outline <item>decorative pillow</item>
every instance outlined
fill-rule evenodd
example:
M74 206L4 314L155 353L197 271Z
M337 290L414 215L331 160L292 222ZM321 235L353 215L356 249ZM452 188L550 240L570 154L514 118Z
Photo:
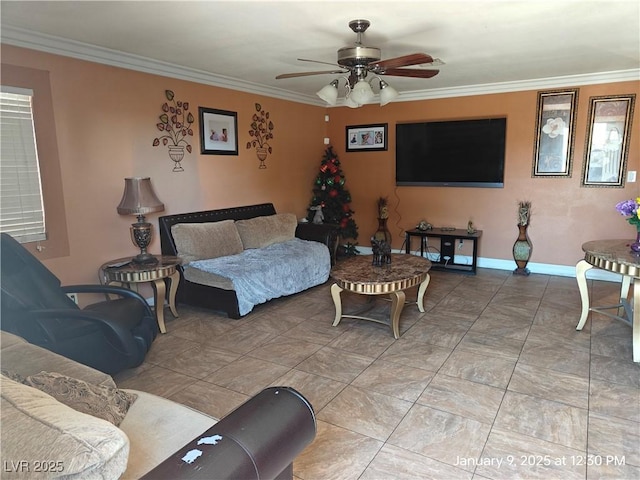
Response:
M243 252L243 246L235 224L233 220L224 220L216 222L194 223L185 223L173 225L171 230L178 254L183 260L185 264L197 260L215 258L237 254Z
M50 395L58 401L76 410L108 421L115 425L119 426L133 402L137 399L137 395L114 388L102 385L93 385L81 380L70 377L58 373L44 372L29 376L22 382L26 385L31 386Z
M77 411L58 401L48 394L0 375L0 407L2 414L2 441L0 445L0 456L5 467L1 477L10 479L63 478L70 480L121 478L126 469L130 449L129 439L121 429L104 420ZM34 471L34 460L40 462L40 467L48 467L46 471L41 468L39 472ZM12 470L7 469L6 465L15 465ZM21 466L31 468L15 468Z
M20 383L24 383L25 379L26 378L17 373L2 369L1 373L2 375L16 382Z
M295 238L295 233L297 225L297 219L295 215L290 213L285 213L266 216L261 216L245 220L239 220L235 222L236 226L245 249L266 247L272 244L287 241Z

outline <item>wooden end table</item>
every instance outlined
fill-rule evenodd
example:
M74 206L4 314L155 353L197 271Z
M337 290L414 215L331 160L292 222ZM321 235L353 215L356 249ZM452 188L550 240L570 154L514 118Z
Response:
M355 315L346 315L342 313L341 292L345 290L354 293L364 295L389 295L392 301L389 324L395 338L399 339L399 319L404 307L406 298L404 290L420 284L416 303L421 313L425 311L423 303L424 295L430 280L429 271L432 263L427 259L413 255L401 254L392 254L392 260L390 264L381 266L372 266L372 255L358 255L340 262L332 269L330 275L335 281L331 288L331 292L336 311L333 326L337 326L342 318L353 318L388 324L383 320Z
M129 287L133 284L150 282L154 291L154 305L157 322L161 333L167 333L164 318L164 303L166 296L166 282L170 283L168 301L170 309L174 317L178 317L175 302L176 294L180 278L180 274L177 267L183 262L178 256L156 256L158 263L152 264L138 264L131 261L131 256L110 261L100 266L101 278L104 283L111 285L117 284Z
M633 362L640 362L640 257L630 251L630 240L598 240L584 243L581 248L585 253L584 259L579 261L576 266L576 277L582 301L582 310L580 320L575 328L582 331L590 310L623 322L632 327ZM594 267L622 275L620 303L612 306L590 307L589 296L585 272ZM634 284L633 293L633 305L628 299L630 287L632 279ZM615 315L606 311L615 308Z

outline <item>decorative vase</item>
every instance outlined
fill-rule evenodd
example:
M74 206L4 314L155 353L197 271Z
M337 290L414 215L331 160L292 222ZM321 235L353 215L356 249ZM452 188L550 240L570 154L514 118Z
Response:
M181 166L181 162L184 157L184 146L168 146L169 154L170 158L173 160L175 164L173 170L175 172L180 172L184 171L183 167Z
M513 273L519 275L529 275L530 273L526 266L531 256L532 249L532 245L527 233L528 225L518 225L519 233L518 237L513 246L513 256L517 266Z
M265 163L264 162L267 157L268 153L268 149L261 147L257 147L256 149L256 153L259 160L260 160L260 164L259 168L261 169L265 169L266 167Z
M640 255L640 228L637 232L636 241L631 243L630 246L632 253L637 254L635 255Z
M372 237L379 241L382 240L391 245L391 235L387 227L387 218L378 218L378 228Z

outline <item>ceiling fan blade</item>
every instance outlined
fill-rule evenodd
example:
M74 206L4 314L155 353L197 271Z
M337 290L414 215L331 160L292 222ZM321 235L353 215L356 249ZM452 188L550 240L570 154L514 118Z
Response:
M404 66L432 63L433 59L430 55L422 53L411 54L370 63L370 67L377 68L384 70L391 68L403 67Z
M341 74L348 73L343 71L337 70L331 71L321 71L307 72L293 73L281 74L275 77L277 79L282 79L298 77L315 75L324 74Z
M384 75L399 76L421 78L429 78L433 77L439 73L439 70L416 69L394 68L384 70Z
M298 58L297 60L299 61L316 63L334 66L335 67L341 68L338 64L321 61L314 60L308 59Z

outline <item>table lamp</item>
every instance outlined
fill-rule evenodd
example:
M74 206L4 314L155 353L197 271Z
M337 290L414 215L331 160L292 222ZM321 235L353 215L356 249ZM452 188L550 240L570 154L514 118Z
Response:
M140 254L132 258L132 262L140 264L153 264L158 262L157 258L147 252L147 247L151 243L152 235L152 224L145 221L145 214L156 212L164 211L164 205L157 197L151 185L150 177L133 177L131 178L125 178L125 186L124 193L117 210L120 215L135 215L138 217L137 222L131 225L131 236L133 243L140 248Z

